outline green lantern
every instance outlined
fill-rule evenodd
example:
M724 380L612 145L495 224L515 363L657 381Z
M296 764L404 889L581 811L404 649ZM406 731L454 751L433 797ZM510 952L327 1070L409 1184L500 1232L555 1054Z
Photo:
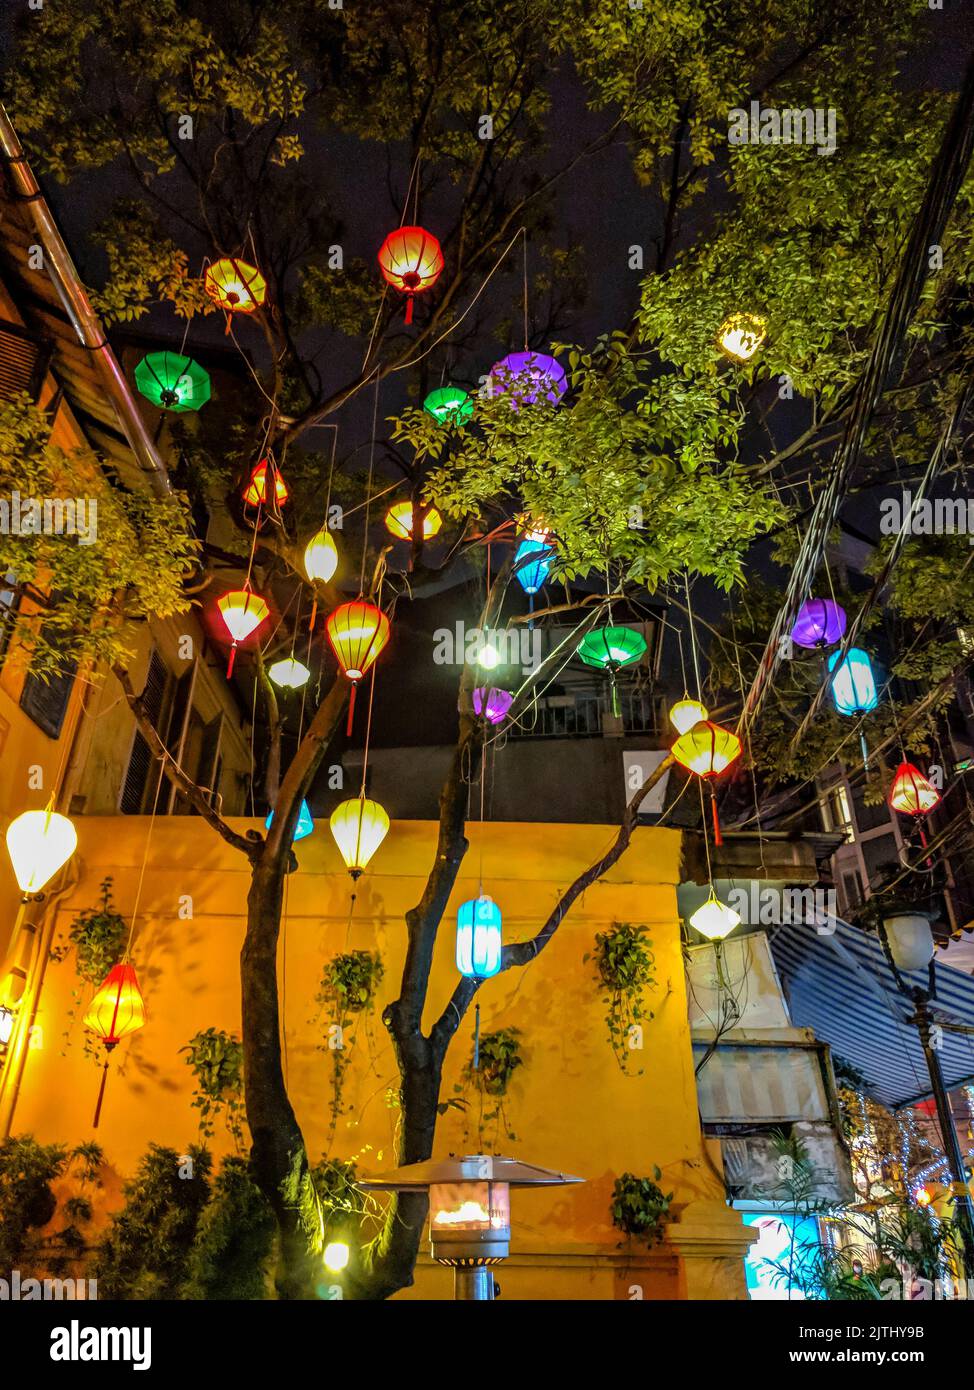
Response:
M473 414L474 404L468 393L458 386L445 386L431 392L424 401L424 410L440 424L449 424L459 428Z
M206 370L190 357L168 352L151 353L143 358L137 366L134 373L136 385L141 394L156 406L178 413L197 410L210 399L210 378Z
M639 632L624 626L607 626L587 633L582 639L577 649L577 655L585 664L607 672L610 676L613 714L619 716L619 707L615 676L618 670L639 660L647 650L647 643Z

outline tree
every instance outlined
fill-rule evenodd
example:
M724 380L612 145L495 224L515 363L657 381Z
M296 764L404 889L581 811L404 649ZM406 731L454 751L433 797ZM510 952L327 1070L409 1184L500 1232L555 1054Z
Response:
M434 502L455 526L456 549L481 576L480 630L497 627L513 572L512 557L487 578L482 540L532 520L551 531L555 574L566 582L604 575L606 589L568 589L577 635L605 620L611 597L656 590L677 574L705 575L726 591L740 580L750 543L788 514L774 493L785 465L813 469L840 423L946 111L902 101L894 55L913 25L912 3L781 0L756 23L753 5L734 0L626 8L439 0L420 6L375 0L336 10L324 0L273 7L260 0L160 0L149 13L138 0L62 0L24 21L9 87L14 117L40 166L73 189L108 166L129 186L99 232L107 266L97 295L108 321L135 321L162 303L179 315L212 313L196 277L203 256L239 254L259 264L269 291L248 342L257 389L232 423L215 406L183 440L197 486L224 497L241 533L240 554L203 547L204 576L244 571L252 533L236 499L259 451L287 463L294 519L275 515L255 534L254 575L263 591L304 583L299 538L318 525L326 466L312 432L362 392L377 420L380 383L419 395L491 329L506 343L539 347L570 322L580 283L564 274L574 250L552 232L553 197L595 157L624 141L646 200L632 317L590 345L562 346L571 392L562 404L511 409L509 397L479 398L471 425L443 430L402 399L389 438L369 442L403 476L414 507L413 586L436 574L416 525L419 507ZM347 703L347 682L333 679L288 761L274 692L257 661L268 736L267 785L276 813L267 836L234 832L168 755L119 655L112 666L147 741L198 813L251 863L247 932L241 959L244 1071L253 1174L280 1226L279 1294L302 1297L313 1281L308 1236L316 1196L302 1134L282 1077L276 962L283 891L298 810L322 763ZM398 998L384 1013L401 1072L402 1163L425 1159L432 1151L443 1058L479 984L462 978L428 1034L421 1031L434 942L467 847L465 766L476 765L486 732L471 708L475 669L465 664L459 682L459 737L441 795L437 852L420 900L407 916L408 948ZM335 171L361 160L379 190L384 159L388 224L434 219L447 269L419 304L411 333L368 259L345 258L345 220L357 212ZM843 111L840 145L828 158L809 147L726 146L728 111L754 100L816 106L834 94ZM393 1207L374 1258L354 1276L361 1296L385 1296L411 1281L426 1200L406 1195ZM626 851L649 781L632 799L612 850L583 872L530 941L505 948L502 968L522 967L542 950L579 894ZM713 345L723 315L744 305L768 318L768 353L746 367L730 366ZM554 75L575 82L589 108L591 137L577 145L558 139ZM974 251L957 230L948 292L960 298ZM368 565L361 561L373 597L395 608L385 555ZM948 343L944 370L919 403L935 417L961 348ZM536 315L510 310L525 246ZM777 423L792 395L804 396L804 432ZM338 467L338 492L355 486L355 449ZM517 695L522 708L552 666L546 661ZM318 602L332 607L343 598L335 586L318 586Z

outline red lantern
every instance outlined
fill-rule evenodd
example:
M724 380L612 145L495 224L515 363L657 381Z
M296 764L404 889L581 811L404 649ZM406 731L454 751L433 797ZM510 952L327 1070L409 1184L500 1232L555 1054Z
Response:
M96 993L84 1017L85 1026L92 1030L110 1053L124 1037L144 1026L146 1019L146 1012L134 966L123 962L113 967ZM93 1127L98 1127L107 1078L108 1060L107 1054L94 1115Z
M388 235L379 250L378 257L381 272L387 283L407 296L405 319L406 324L412 323L414 296L432 286L443 270L444 260L439 242L431 233L420 227L409 226L400 228Z
M722 845L722 840L713 781L719 775L739 757L742 749L741 742L737 735L708 720L701 720L674 742L671 751L675 760L688 770L708 781L710 786L715 845Z
M254 506L266 504L268 488L268 471L272 473L275 501L279 507L289 498L289 491L280 473L272 459L264 458L255 467L243 494L244 503Z
M389 618L374 604L361 598L341 605L330 614L326 622L326 630L329 642L339 664L352 684L347 730L351 733L357 683L370 668L388 641L390 633Z
M269 612L268 606L262 598L251 591L248 584L242 590L230 591L219 599L218 606L224 622L232 638L232 642L227 672L228 680L232 674L238 642L246 639L266 618Z
M888 804L893 810L919 818L935 808L941 799L940 794L929 780L911 763L904 761L897 769L888 798ZM920 826L920 841L926 847L926 835Z

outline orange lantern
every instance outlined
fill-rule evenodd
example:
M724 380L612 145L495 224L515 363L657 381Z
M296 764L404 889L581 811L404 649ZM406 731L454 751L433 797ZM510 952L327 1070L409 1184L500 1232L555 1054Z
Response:
M929 780L911 763L904 761L896 770L887 803L893 810L919 818L935 808L941 799L941 795ZM927 842L925 833L921 825L919 831L921 843L926 848Z
M708 720L699 720L690 730L679 737L672 746L671 753L675 760L691 772L708 781L710 785L715 844L719 846L722 842L716 799L712 781L739 757L742 749L741 742L737 735Z
M251 314L263 304L266 294L266 281L257 268L244 261L231 257L218 260L207 269L204 279L204 290L214 303L227 314L227 330L229 334L232 313Z
M238 642L245 640L266 618L269 612L268 605L260 596L253 593L247 584L242 590L230 591L218 600L218 607L224 622L232 638L232 642L227 672L228 680L232 674Z
M244 503L254 506L266 504L268 488L267 483L269 470L272 475L275 500L279 507L289 498L289 491L274 461L269 457L261 460L254 469L243 495Z
M336 658L344 673L352 683L347 732L351 733L357 684L372 665L389 640L390 630L389 620L379 607L362 598L341 605L331 613L326 621L326 630L329 642Z
M108 1055L123 1038L143 1027L146 1021L146 1011L134 967L129 963L120 963L113 967L96 993L84 1017L84 1023L104 1045ZM98 1127L107 1078L108 1060L107 1054L92 1127Z
M435 236L421 227L407 226L398 229L387 236L378 253L380 270L386 282L407 296L405 319L406 324L412 323L414 296L432 286L443 270L444 261L440 244Z

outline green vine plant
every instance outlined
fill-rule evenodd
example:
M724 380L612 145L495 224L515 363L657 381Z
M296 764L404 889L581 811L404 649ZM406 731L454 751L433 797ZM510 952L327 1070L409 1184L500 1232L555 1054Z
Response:
M197 1082L191 1105L199 1112L199 1140L204 1144L215 1133L215 1122L221 1117L238 1153L242 1152L244 1120L243 1071L243 1045L235 1035L211 1027L197 1033L180 1052L189 1054L186 1059Z
M24 1277L63 1277L78 1269L88 1252L89 1238L84 1228L93 1218L93 1190L100 1187L104 1153L97 1143L83 1143L70 1149L62 1144L41 1145L30 1134L11 1137L0 1143L0 1270L19 1269ZM69 1179L74 1190L58 1199L53 1183Z
M640 1177L628 1172L622 1174L615 1182L610 1205L612 1223L628 1237L644 1240L649 1246L661 1242L674 1193L664 1194L659 1185L662 1173L658 1166L654 1166L651 1177Z
M454 1088L457 1093L472 1087L478 1098L477 1138L479 1152L496 1151L501 1135L514 1142L519 1138L512 1130L505 1111L504 1102L513 1073L524 1064L517 1028L505 1028L480 1036L479 1047L473 1051L463 1070L463 1085Z
M583 956L584 961L594 960L600 985L606 991L602 1002L607 1006L606 1021L608 1039L622 1071L628 1073L630 1054L642 1047L642 1024L655 1016L645 1003L645 991L656 987L655 958L646 927L617 922L608 930L595 935L596 950Z
M86 996L92 987L97 989L110 971L123 957L129 929L125 919L116 911L112 896L112 877L105 877L100 886L101 900L98 905L77 914L69 926L65 940L52 947L50 954L52 961L62 962L73 949L78 986L73 990L72 1006L67 1012L68 1026L63 1035L65 1048L69 1045L71 1030ZM84 1040L84 1055L92 1057L101 1065L103 1058L95 1041L86 1032Z
M315 1000L319 1010L318 1018L327 1021L327 1035L318 1046L319 1050L329 1052L332 1060L332 1095L330 1105L331 1121L328 1136L328 1153L333 1141L339 1117L346 1112L344 1089L350 1058L350 1047L358 1020L363 1018L369 1042L369 1017L374 1009L384 972L384 966L380 953L358 950L337 955L325 965Z

